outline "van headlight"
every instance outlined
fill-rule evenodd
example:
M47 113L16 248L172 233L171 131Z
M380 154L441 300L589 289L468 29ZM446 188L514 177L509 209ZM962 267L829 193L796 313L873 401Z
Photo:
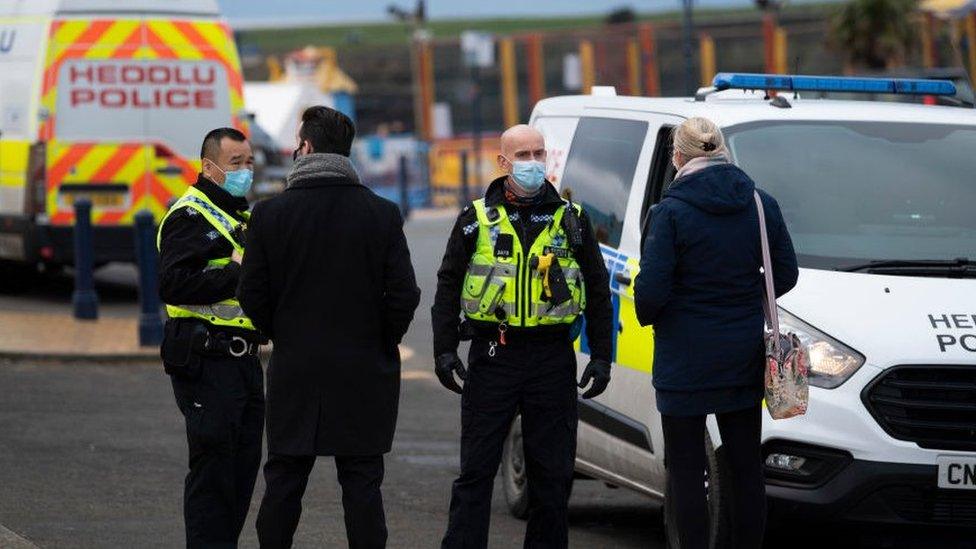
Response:
M780 332L785 333L795 333L808 350L810 360L809 383L814 386L829 389L838 387L853 375L865 362L865 357L853 349L822 332L779 307L779 316Z

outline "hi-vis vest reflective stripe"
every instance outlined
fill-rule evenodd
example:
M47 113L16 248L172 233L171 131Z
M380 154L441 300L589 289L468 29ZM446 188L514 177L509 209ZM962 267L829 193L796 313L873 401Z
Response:
M163 225L172 213L181 208L188 207L200 213L233 247L239 253L243 253L243 247L231 236L239 224L236 220L216 206L205 194L193 187L189 187L183 195L170 209L161 221L157 235L157 250L160 246ZM197 318L217 326L234 327L255 330L253 323L245 315L238 301L234 298L208 305L165 305L169 318ZM207 269L221 268L231 261L230 257L209 260Z
M461 294L462 311L469 319L499 323L504 322L511 326L530 327L573 323L585 307L585 287L580 267L570 248L561 222L567 206L563 205L555 211L547 228L542 231L528 250L524 250L517 233L503 206L495 206L497 217L485 206L484 199L473 202L478 222L478 234L476 247L469 263ZM561 266L572 297L563 303L553 304L545 299L544 274L531 266L538 263L540 258L550 254ZM512 235L513 248L509 257L495 257L495 244L500 234ZM578 216L581 209L574 204Z

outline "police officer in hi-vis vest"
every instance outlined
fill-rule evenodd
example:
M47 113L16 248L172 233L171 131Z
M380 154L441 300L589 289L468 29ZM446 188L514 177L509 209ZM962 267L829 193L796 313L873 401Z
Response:
M603 393L610 380L612 313L607 270L587 216L578 204L563 200L546 178L546 150L543 136L530 126L518 125L503 133L498 166L508 174L492 182L483 197L462 210L454 227L438 275L438 285L432 315L436 372L443 386L461 394L461 474L453 485L449 522L441 547L487 547L493 480L501 460L503 444L515 416L520 413L528 482L529 514L525 546L567 547L567 506L574 469L577 422L576 357L573 344L585 317L586 336L592 358L580 379L584 399ZM456 352L461 339L472 339L467 369Z
M160 255L160 294L168 313L161 353L165 369L171 377L177 404L185 419L189 452L189 471L185 479L184 512L187 547L235 547L247 515L261 457L264 414L263 374L257 354L259 345L265 341L242 311L235 297L244 245L249 206L245 196L252 182L253 154L245 135L234 128L219 128L207 133L201 149L202 171L197 181L173 205L161 223L157 239Z

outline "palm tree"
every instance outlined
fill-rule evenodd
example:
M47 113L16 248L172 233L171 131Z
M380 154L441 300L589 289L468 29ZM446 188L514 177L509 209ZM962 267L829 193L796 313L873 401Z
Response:
M917 0L851 0L839 8L836 14L831 18L828 39L829 47L843 54L848 65L854 67L881 70L904 64L909 53L917 42L917 31L913 18L916 12Z

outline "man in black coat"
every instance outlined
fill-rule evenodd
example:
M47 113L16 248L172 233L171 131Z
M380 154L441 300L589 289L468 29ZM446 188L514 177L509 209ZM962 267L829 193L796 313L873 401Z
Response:
M301 512L301 499L316 456L335 456L350 547L384 547L387 535L380 485L384 474L383 454L390 452L397 418L400 378L399 344L412 319L420 297L397 206L373 194L359 179L348 157L355 132L351 119L327 107L311 107L303 113L295 165L288 177L288 188L279 196L255 205L237 298L251 319L273 342L273 354L268 368L267 399L268 460L265 466L266 489L256 525L262 548L290 547Z

